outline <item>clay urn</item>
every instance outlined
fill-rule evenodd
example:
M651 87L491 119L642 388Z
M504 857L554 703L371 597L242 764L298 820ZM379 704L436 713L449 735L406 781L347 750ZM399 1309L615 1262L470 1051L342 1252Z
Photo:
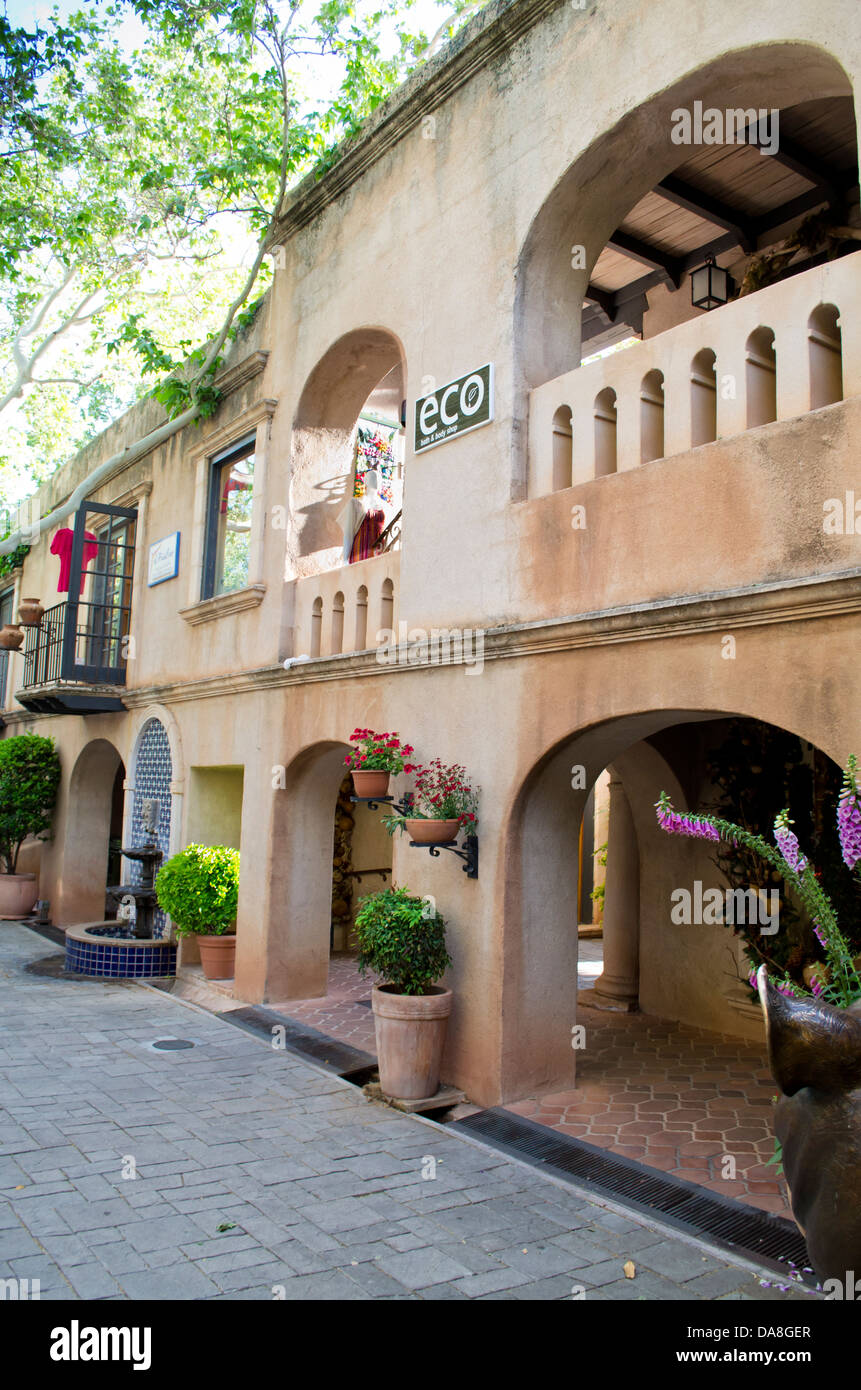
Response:
M44 613L44 609L39 600L35 598L24 598L19 608L19 624L23 627L38 627Z
M841 1288L849 1270L861 1272L861 1017L854 1005L845 1011L814 1000L786 996L770 985L764 965L757 973L758 992L765 1017L769 1066L782 1094L775 1111L775 1133L781 1145L783 1166L793 1215L805 1238L812 1266L821 1281L840 1280Z
M438 1089L448 1018L452 1010L453 992L441 986L433 986L423 995L398 994L391 984L373 987L372 1000L381 1090L389 1097L407 1100L418 1100L433 1097Z
M21 627L17 624L7 623L0 630L0 649L11 651L19 650L24 640L24 633Z

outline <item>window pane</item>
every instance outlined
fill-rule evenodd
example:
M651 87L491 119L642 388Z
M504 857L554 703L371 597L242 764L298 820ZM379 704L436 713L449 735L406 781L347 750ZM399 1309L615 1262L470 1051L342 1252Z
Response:
M244 587L248 582L254 466L254 454L232 463L225 464L218 472L219 506L215 580L215 593L229 592Z
M0 596L0 627L13 621L14 610L13 605L14 590L8 590ZM7 706L6 689L9 661L8 651L0 649L0 710Z

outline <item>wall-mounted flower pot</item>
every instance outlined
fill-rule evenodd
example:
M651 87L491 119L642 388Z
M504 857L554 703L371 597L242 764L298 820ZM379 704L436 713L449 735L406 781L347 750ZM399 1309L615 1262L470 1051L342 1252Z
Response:
M205 978L212 980L233 978L235 973L236 933L219 935L215 934L202 934L197 937L200 950L200 958Z
M406 832L415 843L424 845L431 844L442 844L454 842L459 832L460 822L458 818L450 819L405 818L404 823Z
M38 881L35 873L23 874L0 874L0 919L15 920L28 917L36 902L38 895Z
M24 639L24 633L21 627L16 624L6 623L0 630L0 649L15 651L20 649Z
M373 988L372 999L381 1090L389 1097L406 1100L417 1100L433 1096L438 1090L447 1022L452 1006L453 996L450 990L435 985L427 995L407 995L395 993L391 984Z
M44 614L44 609L39 600L35 598L24 598L19 608L19 625L23 627L38 627Z
M387 771L373 770L356 770L351 773L356 797L366 798L383 797L388 796L389 783L391 774Z

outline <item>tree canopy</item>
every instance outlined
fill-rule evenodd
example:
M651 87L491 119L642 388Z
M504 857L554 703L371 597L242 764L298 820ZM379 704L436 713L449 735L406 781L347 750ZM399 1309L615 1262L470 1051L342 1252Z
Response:
M0 497L22 497L142 394L154 394L176 421L203 417L217 405L212 380L232 335L253 313L272 273L265 252L286 190L311 169L325 170L373 110L430 50L434 41L409 23L417 0L314 0L91 0L83 9L36 24L0 23ZM436 40L477 7L474 0L425 0L447 13ZM22 538L14 535L0 543L0 555Z

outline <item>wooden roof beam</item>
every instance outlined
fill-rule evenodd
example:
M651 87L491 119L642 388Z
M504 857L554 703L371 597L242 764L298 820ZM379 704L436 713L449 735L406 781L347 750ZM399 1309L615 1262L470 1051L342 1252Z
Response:
M754 249L756 242L753 223L750 217L674 176L668 176L657 185L655 190L661 197L717 226L734 233L742 250L749 252Z
M683 272L682 263L678 258L661 250L653 245L618 229L608 239L607 245L630 259L635 260L660 274L661 278L672 288L679 288Z

